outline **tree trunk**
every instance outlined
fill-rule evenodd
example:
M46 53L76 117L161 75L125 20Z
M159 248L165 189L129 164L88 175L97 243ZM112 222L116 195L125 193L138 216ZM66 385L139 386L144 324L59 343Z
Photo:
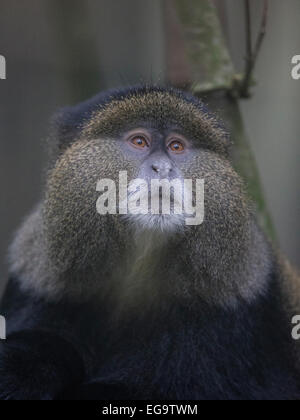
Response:
M195 94L203 99L213 111L220 115L230 132L234 143L232 154L233 163L236 169L245 181L248 193L251 199L256 203L259 221L267 234L274 240L276 239L274 228L265 201L258 170L245 130L237 98L234 94L235 81L237 77L226 45L221 23L217 8L212 0L165 0L165 15L167 31L168 69L168 78L171 84L181 87L185 85ZM177 50L175 63L173 52ZM175 72L172 67L183 70Z

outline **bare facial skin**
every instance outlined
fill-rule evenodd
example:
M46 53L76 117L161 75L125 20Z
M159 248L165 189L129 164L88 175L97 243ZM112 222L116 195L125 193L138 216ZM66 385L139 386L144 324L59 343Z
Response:
M121 137L120 146L125 156L140 164L137 177L140 180L144 180L149 189L149 206L152 200L162 200L167 192L164 188L160 189L159 197L155 197L152 189L151 193L151 184L153 180L162 181L168 181L174 186L176 181L183 190L183 178L180 166L183 162L192 158L192 143L183 135L171 129L165 130L159 130L152 127L145 128L141 126L124 133ZM172 201L171 206L171 215L161 214L144 216L128 217L128 221L136 223L139 228L156 229L168 232L178 229L184 225L184 216L174 214L174 205ZM178 194L180 195L180 201L183 201L183 192ZM174 200L174 190L172 190L172 195L171 199ZM148 197L141 197L143 198L148 201Z
M148 179L156 178L163 179L173 179L181 176L180 165L193 157L193 143L181 134L174 131L170 128L163 130L152 127L147 128L139 127L121 135L121 148L125 156L129 156L133 160L140 163L139 176Z

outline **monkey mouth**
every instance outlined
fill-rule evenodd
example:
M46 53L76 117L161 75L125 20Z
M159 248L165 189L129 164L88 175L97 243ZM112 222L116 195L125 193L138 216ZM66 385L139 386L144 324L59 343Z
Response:
M178 213L176 206L176 202L171 201L168 211L166 213L160 204L158 211L153 211L150 200L148 204L142 211L138 208L134 212L129 211L125 213L119 213L121 220L135 231L142 232L155 232L163 234L168 234L183 233L188 225L187 221L191 216L183 211ZM159 195L160 203L162 195Z
M129 193L128 196L129 209L128 213L130 213L130 204L133 197L133 203L137 204L136 213L135 212L132 214L142 214L152 216L167 216L176 215L175 212L176 206L178 207L183 206L183 203L176 201L174 194L172 192L169 196L165 194L161 190L154 195L150 191L146 194L141 196L137 202L132 193Z
M151 214L151 208L147 214L129 214L122 217L130 226L139 231L158 232L166 234L168 233L177 232L184 229L185 224L185 217L182 215L178 215L174 213L168 214L158 213L160 214Z
M117 213L119 213L123 219L138 228L145 230L158 230L162 232L170 232L181 229L186 225L194 224L195 217L195 213L186 210L186 203L183 189L177 194L171 189L163 189L163 188L152 190L148 188L136 188L136 185L134 189L127 189L127 198L119 202L119 207ZM188 209L191 210L191 205Z

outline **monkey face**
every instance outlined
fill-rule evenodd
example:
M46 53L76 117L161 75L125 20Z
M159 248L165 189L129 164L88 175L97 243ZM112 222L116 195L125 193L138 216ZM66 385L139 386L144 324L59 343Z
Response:
M155 230L165 233L171 233L183 228L187 211L184 206L184 193L191 189L184 181L180 166L184 162L189 159L192 151L191 144L186 137L173 127L160 128L141 123L139 127L123 133L120 137L120 147L125 158L130 160L136 167L137 179L131 180L127 188L127 194L125 206L128 209L125 220L137 229L151 231ZM124 206L124 198L120 205Z

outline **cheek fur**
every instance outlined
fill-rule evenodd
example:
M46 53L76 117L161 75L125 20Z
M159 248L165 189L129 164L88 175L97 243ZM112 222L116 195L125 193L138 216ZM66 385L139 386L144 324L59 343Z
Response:
M236 230L242 229L242 225L248 221L249 215L249 208L244 189L243 183L228 161L210 152L202 151L187 164L181 168L184 178L195 179L203 179L205 183L205 219L204 224L209 225L212 232L220 231L220 235L230 235L230 229L233 235Z
M132 174L136 169L123 159L124 167L120 168L119 164L121 157L113 141L100 139L91 141L80 141L66 151L53 170L49 177L43 214L45 225L45 234L48 240L50 256L55 263L61 266L61 270L67 270L74 264L80 264L83 268L86 263L93 264L102 257L103 252L107 247L105 242L113 240L112 236L117 235L118 230L112 227L120 222L113 215L103 216L98 215L96 205L100 194L95 190L99 179L108 178L118 182L119 170L126 170ZM103 233L109 229L112 233L109 235ZM114 156L114 159L107 159L108 155ZM114 238L116 245L119 239Z

